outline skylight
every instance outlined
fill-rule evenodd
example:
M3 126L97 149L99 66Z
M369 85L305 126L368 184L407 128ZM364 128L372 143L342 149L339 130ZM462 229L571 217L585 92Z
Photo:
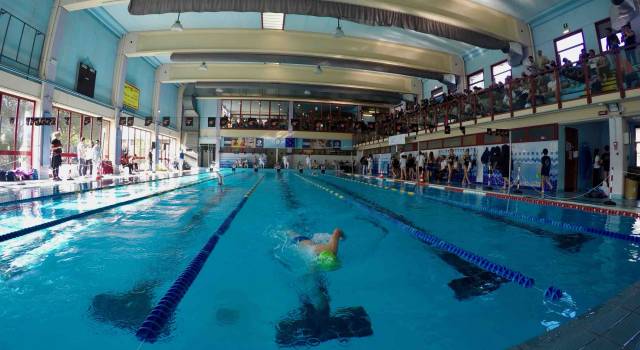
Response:
M262 13L262 25L263 29L269 29L284 30L284 20L285 16L284 13L272 13L266 12L268 13Z

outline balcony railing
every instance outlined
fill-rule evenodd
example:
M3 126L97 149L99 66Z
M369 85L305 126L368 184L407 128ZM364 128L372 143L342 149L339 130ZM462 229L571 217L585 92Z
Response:
M448 126L462 126L472 124L478 124L478 120L494 121L499 114L501 119L512 117L517 113L528 114L537 114L542 107L553 106L560 110L567 101L585 99L587 104L593 103L593 98L605 94L617 93L621 99L625 99L627 90L640 88L640 64L632 65L628 57L637 56L637 46L603 53L579 62L558 67L553 65L533 75L508 80L503 84L493 84L488 88L465 94L458 94L445 97L444 101L422 105L419 109L391 116L377 118L374 126L363 127L355 136L356 144L383 140L388 136L423 132L432 133L441 130Z

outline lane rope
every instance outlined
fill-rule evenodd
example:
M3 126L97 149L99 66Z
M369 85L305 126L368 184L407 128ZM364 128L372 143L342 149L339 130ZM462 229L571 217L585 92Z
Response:
M143 322L136 333L136 336L141 342L154 343L165 328L183 298L201 271L219 240L229 228L235 218L242 208L264 178L262 175L257 181L242 198L239 203L226 218L195 257L193 259L183 272L175 281L166 293L152 310Z
M558 221L543 217L537 217L520 214L499 209L481 207L463 203L459 201L441 198L423 193L420 196L449 205L465 209L484 213L489 215L509 217L521 222L527 223L532 222L555 227L556 228L585 234L605 237L640 244L640 236L615 232L603 229L595 228L582 225ZM336 178L347 181L370 185L378 189L382 189L382 187L359 180L354 180L337 177Z
M181 189L201 184L205 182L216 180L217 176L209 178L173 188L157 192L147 195L126 200L122 202L112 204L102 207L88 210L80 213L74 214L68 216L43 223L1 235L0 236L0 243L13 239L27 235L31 233L56 226L66 222L79 219L122 206L130 204L147 199L158 196Z

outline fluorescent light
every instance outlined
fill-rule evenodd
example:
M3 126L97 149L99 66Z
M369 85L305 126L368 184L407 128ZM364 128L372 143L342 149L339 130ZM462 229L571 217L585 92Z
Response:
M263 29L269 29L284 30L284 17L285 17L284 13L273 13L267 12L262 14L262 25Z
M181 23L180 20L180 13L178 13L178 17L176 21L171 27L171 31L178 32L180 32L184 30L184 28Z

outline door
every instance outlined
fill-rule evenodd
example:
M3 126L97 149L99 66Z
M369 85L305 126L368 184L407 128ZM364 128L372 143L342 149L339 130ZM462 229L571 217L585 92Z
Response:
M576 129L567 127L565 130L565 179L564 190L567 192L573 192L577 191L578 169L578 157L579 153L578 138L578 130Z

